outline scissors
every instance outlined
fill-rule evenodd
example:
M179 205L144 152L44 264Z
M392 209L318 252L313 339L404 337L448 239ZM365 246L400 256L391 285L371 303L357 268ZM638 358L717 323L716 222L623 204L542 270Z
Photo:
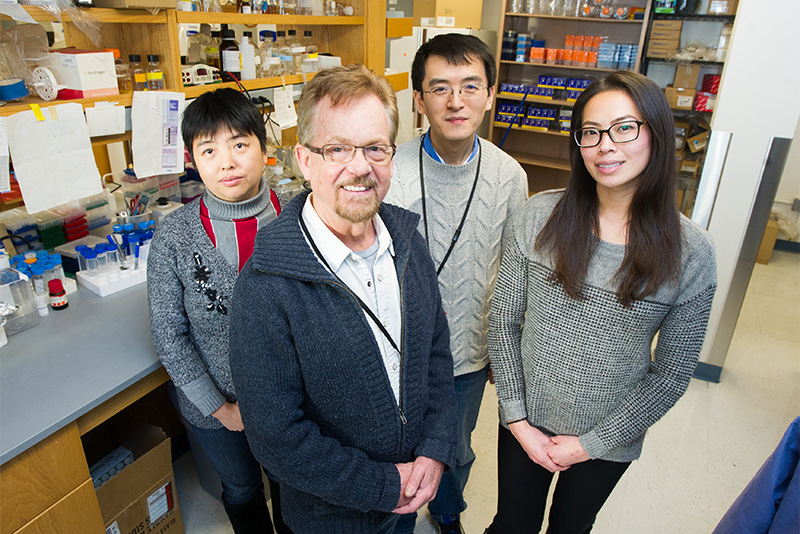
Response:
M139 199L140 198L138 194L132 198L128 201L129 209L131 215L136 215Z

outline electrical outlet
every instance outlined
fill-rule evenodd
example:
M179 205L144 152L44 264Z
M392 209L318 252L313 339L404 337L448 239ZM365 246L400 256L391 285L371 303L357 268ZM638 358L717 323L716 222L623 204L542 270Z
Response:
M792 205L792 210L795 211L800 211L800 200L799 198L795 198Z

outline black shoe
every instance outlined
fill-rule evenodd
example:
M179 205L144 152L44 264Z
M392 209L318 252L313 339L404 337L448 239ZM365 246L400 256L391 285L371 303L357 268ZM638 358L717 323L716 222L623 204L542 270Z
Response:
M273 534L273 528L264 494L260 493L248 502L240 505L230 505L223 503L226 512L233 528L234 534Z
M460 519L456 519L451 522L446 524L435 521L434 522L438 534L465 534L462 525L461 527Z

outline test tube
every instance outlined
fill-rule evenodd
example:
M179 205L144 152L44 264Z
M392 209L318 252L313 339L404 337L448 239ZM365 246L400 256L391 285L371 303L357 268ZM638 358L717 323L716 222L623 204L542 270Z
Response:
M65 280L65 274L63 268L63 262L62 258L60 254L50 254L49 257L50 261L54 263L55 267L55 274L64 284Z
M89 249L84 251L83 254L86 260L87 267L86 272L91 275L95 275L98 273L98 269L97 254L93 250Z
M77 254L78 265L79 271L83 271L87 270L86 257L83 255L86 250L90 250L88 246L84 244L82 244L75 247L75 250Z
M108 265L106 252L107 248L104 243L99 243L94 247L94 251L97 256L97 265L99 271L103 271L107 270Z
M36 294L47 294L48 292L45 286L45 275L44 277L45 270L44 266L38 263L31 264L31 271L32 279L34 290Z
M119 260L117 251L116 247L108 245L106 248L107 249L108 269L111 271L115 271L119 270Z

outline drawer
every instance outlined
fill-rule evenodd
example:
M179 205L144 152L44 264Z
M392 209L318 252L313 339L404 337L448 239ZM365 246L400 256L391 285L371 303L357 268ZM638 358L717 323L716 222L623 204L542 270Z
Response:
M18 530L13 534L51 534L55 532L72 532L86 534L103 534L105 530L96 497L92 480L88 479L77 488Z
M0 534L10 534L54 504L87 480L90 476L76 423L72 423L0 466Z

